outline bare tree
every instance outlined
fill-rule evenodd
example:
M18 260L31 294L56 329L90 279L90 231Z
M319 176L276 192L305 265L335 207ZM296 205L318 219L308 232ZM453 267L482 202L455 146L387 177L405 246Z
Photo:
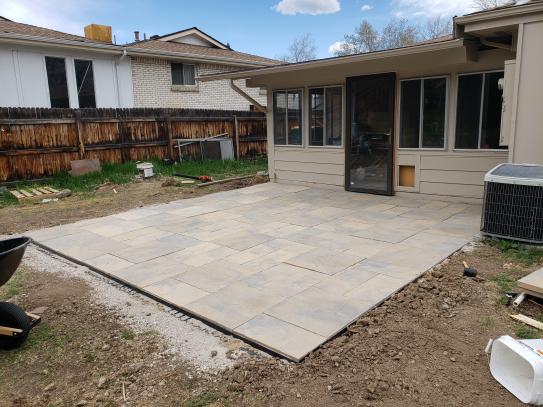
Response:
M365 20L356 28L354 34L346 34L340 48L333 53L337 56L368 52L392 48L396 48L414 44L421 38L419 30L416 26L409 24L407 20L403 19L391 19L381 32L375 29L372 24Z
M430 40L452 34L453 28L452 19L446 18L439 16L435 17L435 18L427 20L422 32L422 37L426 40Z
M502 6L509 5L513 5L517 2L514 0L472 0L474 7L478 10L486 10Z
M407 19L392 19L383 29L380 38L379 45L379 49L389 49L402 47L414 44L419 40L419 28L409 23Z
M355 30L354 34L349 35L345 35L343 43L341 45L340 49L335 52L336 55L347 55L366 52L371 52L377 50L379 47L379 34L367 20L363 20L359 26Z
M315 40L310 33L306 33L293 41L288 48L288 54L283 56L279 57L280 61L292 63L299 62L316 59L317 57L317 48Z

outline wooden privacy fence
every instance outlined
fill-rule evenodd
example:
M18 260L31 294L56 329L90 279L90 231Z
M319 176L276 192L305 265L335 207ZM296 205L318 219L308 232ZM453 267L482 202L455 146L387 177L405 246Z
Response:
M237 159L266 155L266 116L259 112L185 109L149 109L145 108L123 109L45 109L23 108L0 108L0 181L37 178L68 170L72 160L87 158L98 158L101 162L118 163L133 160L177 158L174 139L200 138L225 133L233 139ZM182 148L183 157L199 157L199 144L195 143Z

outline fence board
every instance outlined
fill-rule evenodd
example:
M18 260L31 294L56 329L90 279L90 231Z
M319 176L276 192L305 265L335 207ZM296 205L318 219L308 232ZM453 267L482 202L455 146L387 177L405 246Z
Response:
M143 160L153 158L164 159L177 153L172 146L173 140L179 138L186 139L206 137L224 133L233 138L238 131L240 159L266 154L266 117L260 112L181 109L162 109L146 108L124 109L55 109L33 108L0 108L0 181L37 178L68 170L71 160L82 158L98 158L103 162L118 163L130 160ZM182 148L183 157L200 157L199 146L195 143ZM237 116L237 127L234 123Z

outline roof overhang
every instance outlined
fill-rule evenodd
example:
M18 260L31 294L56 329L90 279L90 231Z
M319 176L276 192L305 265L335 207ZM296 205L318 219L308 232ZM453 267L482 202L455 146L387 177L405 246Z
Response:
M278 65L240 71L236 71L216 74L203 75L196 78L201 82L229 79L250 79L266 75L300 71L317 68L324 68L337 66L354 63L360 63L368 61L382 60L407 55L413 55L443 50L463 48L465 46L463 38L438 42L421 44L400 48L361 54L330 58L304 62Z
M486 35L491 35L496 32L510 32L515 31L520 23L524 23L541 20L543 19L543 2L539 1L514 6L499 8L492 10L484 11L453 18L456 27L461 26L464 33L468 33Z
M123 48L112 44L103 43L87 42L72 40L47 37L43 37L21 34L0 32L0 44L5 43L21 45L71 49L84 49L90 51L113 54L123 54Z
M161 50L141 48L139 47L126 47L127 54L131 56L135 56L174 60L202 63L216 63L247 68L264 67L273 66L271 64L249 61L243 61L238 59L215 56L203 56L198 54L175 52Z

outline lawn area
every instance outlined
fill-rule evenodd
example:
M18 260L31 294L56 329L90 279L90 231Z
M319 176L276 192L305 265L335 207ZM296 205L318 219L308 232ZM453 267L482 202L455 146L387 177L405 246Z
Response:
M231 177L255 174L259 171L267 170L267 158L257 158L252 160L237 161L233 160L223 160L186 161L172 165L166 165L160 160L147 160L153 163L155 173L158 179L162 177L170 176L174 173L181 173L194 176L209 175L218 180ZM102 163L102 171L98 173L93 173L78 177L72 177L66 172L59 173L50 178L45 184L57 189L69 189L75 194L79 194L83 196L87 193L93 192L96 188L107 183L120 185L127 184L133 181L138 173L135 161L117 164ZM10 194L6 192L0 196L0 208L17 204L17 200ZM16 188L32 188L40 185L33 183L21 183Z

